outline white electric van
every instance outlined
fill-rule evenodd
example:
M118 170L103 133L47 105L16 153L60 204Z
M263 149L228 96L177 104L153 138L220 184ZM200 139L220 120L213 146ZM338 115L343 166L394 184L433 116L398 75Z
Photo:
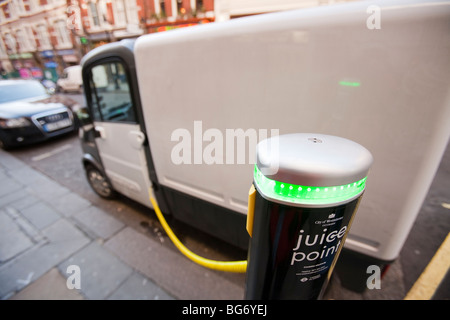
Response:
M374 163L367 181L367 188L344 248L353 259L369 264L391 262L397 258L430 186L450 136L450 23L450 1L392 1L358 2L261 15L144 36L105 45L89 52L82 61L87 110L79 115L83 123L82 131L83 161L89 181L96 192L105 197L119 192L149 207L148 190L152 184L163 212L245 249L249 241L245 226L248 189L252 182L254 161L253 148L257 141L278 134L310 132L334 135L350 139L366 147L373 154ZM361 272L367 278L365 265Z
M83 88L83 83L81 74L81 70L82 70L80 65L75 65L77 66L72 66L65 68L63 73L57 81L57 91L68 92L82 92Z

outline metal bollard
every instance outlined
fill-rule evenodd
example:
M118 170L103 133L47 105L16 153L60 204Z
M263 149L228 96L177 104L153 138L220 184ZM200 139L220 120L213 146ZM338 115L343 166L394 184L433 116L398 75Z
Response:
M368 172L373 160L371 153L365 148L354 142L340 137L318 134L289 134L270 138L260 142L257 147L257 161L254 171L254 181L249 194L249 210L247 220L247 229L251 237L248 258L245 299L320 299L323 295L347 235L364 190Z

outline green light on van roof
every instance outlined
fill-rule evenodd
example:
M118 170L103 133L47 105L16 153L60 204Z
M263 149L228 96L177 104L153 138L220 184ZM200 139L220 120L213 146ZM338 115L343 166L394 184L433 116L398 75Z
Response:
M308 186L292 184L270 179L264 176L255 164L254 175L255 184L262 194L269 198L291 203L315 205L321 205L342 202L353 198L360 194L364 190L367 177L355 182L348 184L336 186Z
M343 86L359 87L361 84L358 82L341 81L340 81L339 84Z

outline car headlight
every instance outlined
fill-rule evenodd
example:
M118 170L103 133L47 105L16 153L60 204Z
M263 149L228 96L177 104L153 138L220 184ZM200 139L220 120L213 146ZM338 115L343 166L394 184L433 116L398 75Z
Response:
M4 119L0 119L0 127L3 128L17 128L30 126L31 124L29 120L23 117L19 117L21 118Z

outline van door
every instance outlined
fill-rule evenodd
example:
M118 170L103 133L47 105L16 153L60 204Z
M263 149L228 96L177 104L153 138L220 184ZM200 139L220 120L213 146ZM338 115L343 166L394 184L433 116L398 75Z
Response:
M148 191L151 184L149 177L144 148L146 141L146 135L142 132L136 116L136 107L133 101L125 64L120 61L113 60L91 67L89 74L91 107L95 131L95 140L105 172L115 190L147 206L152 207L149 198Z

